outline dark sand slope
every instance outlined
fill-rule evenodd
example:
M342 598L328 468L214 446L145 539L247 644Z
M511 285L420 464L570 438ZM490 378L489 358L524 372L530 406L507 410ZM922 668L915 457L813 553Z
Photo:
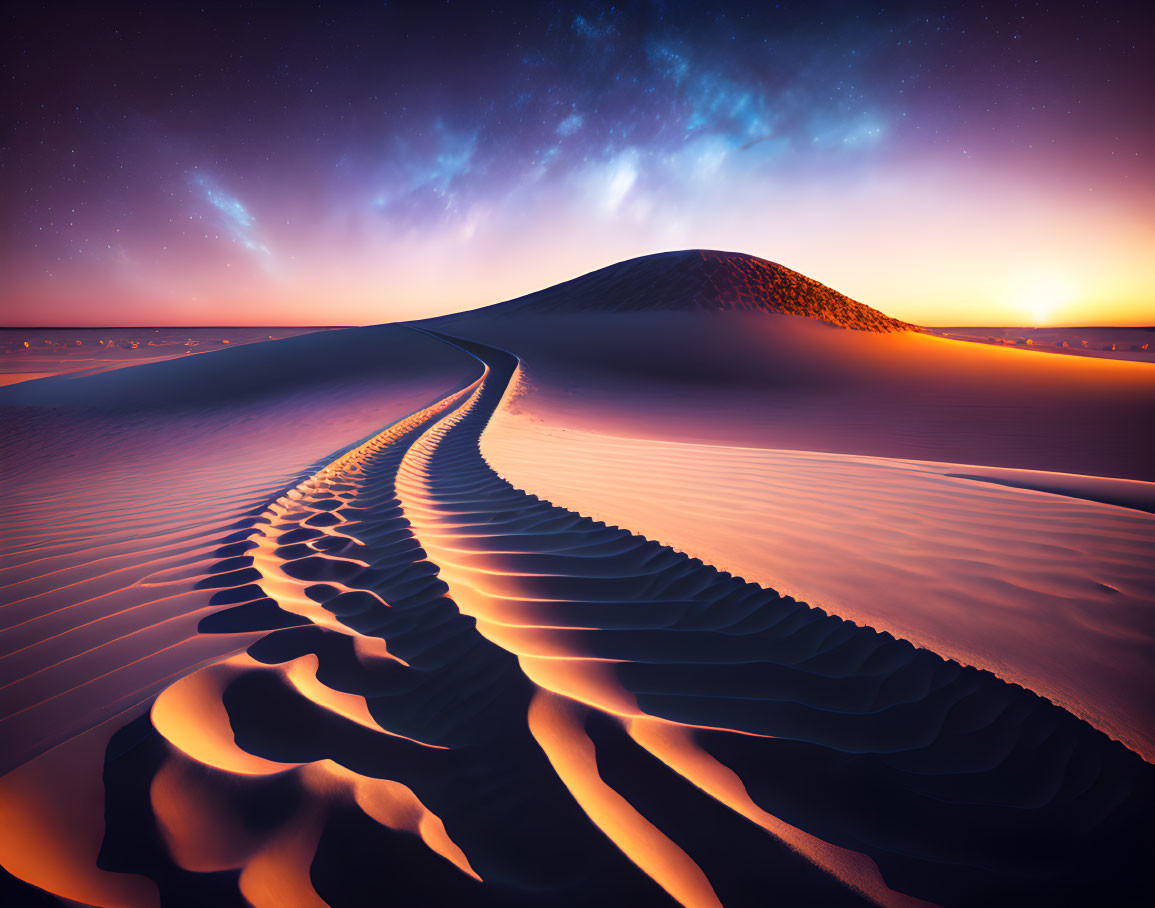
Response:
M103 737L105 823L55 839L37 827L46 787L69 762L62 747L0 779L1 828L31 829L23 839L3 841L2 863L17 876L71 898L98 904L284 905L451 904L878 904L1124 904L1145 887L1155 767L1035 694L745 582L638 536L584 518L518 491L497 476L480 455L479 439L512 380L517 360L488 347L462 344L488 365L483 380L401 420L276 498L245 528L219 538L231 548L200 585L214 592L201 633L230 642L218 660L167 687L150 713Z

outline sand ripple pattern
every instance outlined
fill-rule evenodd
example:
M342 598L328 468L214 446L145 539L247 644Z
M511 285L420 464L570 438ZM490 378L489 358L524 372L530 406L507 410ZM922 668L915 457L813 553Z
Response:
M1029 691L744 581L654 542L522 493L497 475L480 455L479 438L516 373L517 359L493 348L448 339L487 364L482 380L385 430L274 501L251 528L225 539L214 571L202 584L219 610L201 621L202 634L264 634L244 651L184 677L160 694L150 714L115 733L105 751L106 826L97 864L103 873L142 881L131 898L87 899L98 904L330 905L407 904L533 905L1056 904L1124 904L1144 887L1155 769L1087 724Z

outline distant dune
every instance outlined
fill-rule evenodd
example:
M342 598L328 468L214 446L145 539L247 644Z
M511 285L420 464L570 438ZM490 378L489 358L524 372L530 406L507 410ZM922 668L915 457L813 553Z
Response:
M802 315L844 328L880 332L902 331L916 327L889 317L814 280L782 266L754 256L737 253L697 250L656 254L628 260L520 298L473 311L466 315L503 318L550 313L664 311L710 311L729 310Z
M0 901L33 905L47 893L97 906L454 904L495 906L1132 904L1143 897L1155 799L1155 719L1149 699L1155 636L1155 457L1150 436L1155 380L1147 364L1059 356L931 337L780 266L748 256L695 250L634 259L517 300L420 324L331 331L88 375L31 380L2 389L6 490L0 585Z

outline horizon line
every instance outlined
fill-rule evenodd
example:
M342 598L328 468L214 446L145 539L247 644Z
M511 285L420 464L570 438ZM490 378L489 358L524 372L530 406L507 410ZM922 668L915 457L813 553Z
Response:
M333 330L395 324L407 324L411 322L429 320L424 319L406 319L387 322L371 322L360 324L297 324L293 325L249 324L228 325L224 324L174 325L160 324L138 325L70 325L60 324L16 325L0 325L0 331L45 330L172 330L183 329L196 330L219 329L235 330L252 329L324 329ZM1029 330L1043 330L1085 328L1107 329L1126 328L1148 330L1155 330L1155 324L1074 324L1030 325L1014 322L1003 324L916 324L917 328L936 329L1019 328ZM470 309L446 314L455 315L478 311Z

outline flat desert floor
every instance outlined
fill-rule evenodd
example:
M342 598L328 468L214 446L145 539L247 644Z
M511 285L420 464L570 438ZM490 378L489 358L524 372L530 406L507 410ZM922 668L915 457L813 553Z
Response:
M326 329L321 328L263 327L239 328L167 328L0 328L0 387L32 379L67 374L76 376L223 349L230 346L285 338Z

